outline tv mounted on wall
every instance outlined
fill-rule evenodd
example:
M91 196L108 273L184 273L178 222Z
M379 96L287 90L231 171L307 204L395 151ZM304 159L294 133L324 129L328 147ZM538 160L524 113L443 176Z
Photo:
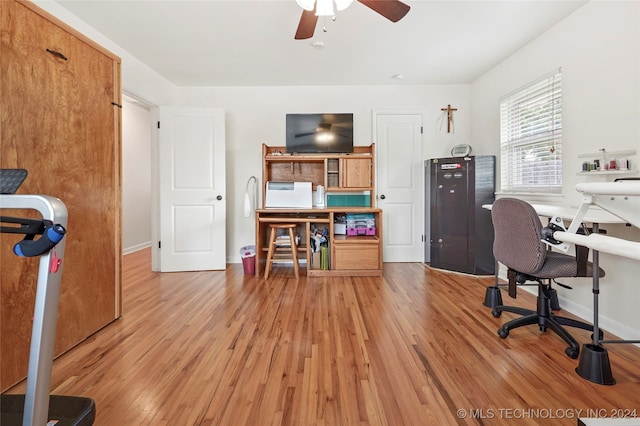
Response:
M323 114L286 114L286 152L291 153L353 153L353 113L325 113Z

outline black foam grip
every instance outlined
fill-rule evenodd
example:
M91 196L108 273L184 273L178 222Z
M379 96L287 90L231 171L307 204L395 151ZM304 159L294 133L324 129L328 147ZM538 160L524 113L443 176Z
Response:
M59 224L55 224L47 227L40 238L34 240L32 235L25 238L14 246L14 253L19 256L24 257L30 257L39 256L47 252L60 242L66 233L65 228Z

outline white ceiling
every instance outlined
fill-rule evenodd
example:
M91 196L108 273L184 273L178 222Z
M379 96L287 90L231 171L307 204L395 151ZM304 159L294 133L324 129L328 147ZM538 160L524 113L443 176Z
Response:
M470 83L528 42L583 5L586 1L570 0L512 0L506 1L404 0L412 8L401 21L392 23L360 3L354 2L348 9L337 13L336 21L326 20L326 32L322 31L323 17L319 19L314 38L307 40L293 40L302 9L292 0L169 0L57 0L57 2L163 76L178 86L364 85L413 84L463 84ZM315 42L324 42L324 48L318 49L311 45ZM405 78L393 79L398 73Z

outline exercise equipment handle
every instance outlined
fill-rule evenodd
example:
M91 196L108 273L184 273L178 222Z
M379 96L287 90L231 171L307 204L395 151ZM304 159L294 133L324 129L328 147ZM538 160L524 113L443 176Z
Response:
M66 233L66 229L60 224L51 224L46 226L42 236L36 240L33 239L33 235L28 235L21 241L14 246L14 253L19 256L24 257L30 257L39 256L47 252L60 242Z

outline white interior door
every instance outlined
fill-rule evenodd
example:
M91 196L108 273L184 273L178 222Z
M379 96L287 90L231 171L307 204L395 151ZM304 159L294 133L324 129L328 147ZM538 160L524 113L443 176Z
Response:
M375 113L376 134L378 207L383 210L383 257L385 262L421 262L423 258L423 219L424 205L423 182L422 141L422 115L417 113Z
M159 112L159 137L160 223L160 272L207 270L220 270L226 268L226 234L225 141L225 119L223 110L206 108L160 107Z

